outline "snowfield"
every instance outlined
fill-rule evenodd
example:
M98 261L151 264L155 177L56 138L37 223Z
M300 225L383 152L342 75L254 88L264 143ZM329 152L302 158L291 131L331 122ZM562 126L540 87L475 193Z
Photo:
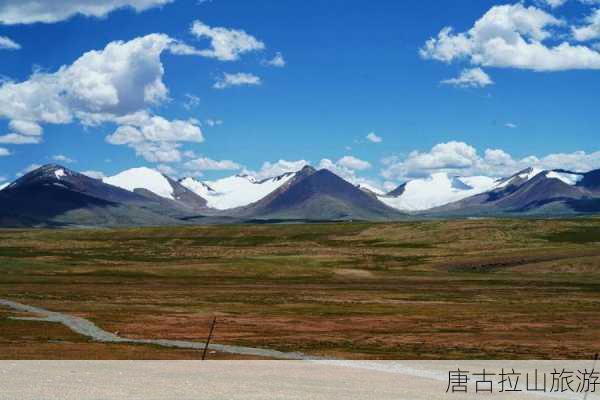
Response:
M553 179L557 179L569 185L573 186L583 179L583 175L581 174L563 172L551 171L546 174L546 178Z
M209 181L204 183L191 178L186 178L180 182L184 186L197 194L207 200L209 207L221 210L225 210L248 205L260 200L291 180L295 176L295 172L258 182L253 177L247 176L233 176L214 181Z
M397 197L385 196L378 196L378 199L389 206L402 211L421 211L445 205L475 195L485 192L494 188L498 184L495 178L480 176L465 178L450 177L447 173L435 173L430 178L416 179L408 182L403 194Z
M136 189L145 189L157 195L171 200L175 200L174 197L173 188L165 176L161 173L152 169L143 167L126 170L114 176L102 179L104 183L119 187L132 192Z

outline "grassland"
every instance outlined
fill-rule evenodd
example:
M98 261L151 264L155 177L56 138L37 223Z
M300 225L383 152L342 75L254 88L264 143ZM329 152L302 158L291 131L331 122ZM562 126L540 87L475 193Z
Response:
M218 318L214 342L353 359L525 359L588 358L600 349L600 219L572 220L490 220L413 222L386 224L251 225L103 230L0 230L0 297L87 318L103 328L127 337L204 341L213 315ZM0 358L166 359L199 357L198 352L131 345L93 343L56 324L9 319L17 313L0 308ZM232 356L214 354L215 359Z

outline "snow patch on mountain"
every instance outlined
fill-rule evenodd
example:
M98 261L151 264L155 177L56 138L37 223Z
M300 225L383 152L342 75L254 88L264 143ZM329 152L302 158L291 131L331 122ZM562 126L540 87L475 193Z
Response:
M54 170L55 177L59 180L63 177L67 176L64 169L59 169L55 171Z
M289 173L280 176L260 181L251 176L247 176L237 175L213 181L203 182L198 181L192 178L185 178L180 183L206 200L209 207L220 210L225 210L245 206L260 200L274 191L286 183L295 176L295 173Z
M148 168L143 167L139 168L129 169L111 177L104 178L103 182L132 192L136 189L145 189L157 195L175 201L173 188L166 177L158 171Z
M550 171L546 173L546 178L553 179L557 179L569 185L574 186L583 179L583 175L574 173L554 171Z
M378 188L375 187L371 185L364 183L362 183L357 185L357 188L361 189L374 194L378 196L383 195L385 195L385 192L384 192Z
M523 183L528 181L532 179L544 171L541 169L532 167L524 170L510 177L499 180L496 185L495 189L500 189L511 185L517 183Z
M6 188L10 185L10 182L8 182L0 184L0 191Z
M390 207L403 211L422 211L448 204L493 189L497 183L497 179L481 176L477 176L465 178L451 177L446 173L437 173L428 178L412 180L407 183L404 191L401 195L396 197L390 196L378 196L378 199Z

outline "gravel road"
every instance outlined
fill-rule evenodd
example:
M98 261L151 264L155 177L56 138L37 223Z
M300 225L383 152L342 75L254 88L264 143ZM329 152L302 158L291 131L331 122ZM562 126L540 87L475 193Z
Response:
M204 349L206 343L200 342L156 339L131 339L122 337L104 330L100 328L89 320L63 313L50 311L42 308L27 305L4 299L0 299L0 306L4 306L20 312L34 313L38 317L21 317L15 318L21 320L40 321L60 323L77 333L99 342L155 345L172 348L193 349ZM321 360L322 358L306 355L302 353L292 352L283 352L267 349L238 346L214 344L209 344L208 349L224 353L236 354L269 358L284 360Z

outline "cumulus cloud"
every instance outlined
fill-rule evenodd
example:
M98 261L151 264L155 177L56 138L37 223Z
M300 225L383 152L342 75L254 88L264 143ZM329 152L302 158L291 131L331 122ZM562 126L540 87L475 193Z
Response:
M155 116L143 111L113 119L119 125L116 131L106 137L108 143L116 145L126 145L135 150L137 155L143 157L146 161L166 163L181 161L182 157L179 142L189 142L202 143L204 139L199 123L195 119L185 120L175 120L171 121L159 116Z
M552 8L557 8L563 5L568 1L566 0L540 0L539 3L546 5Z
M271 59L269 60L265 60L263 63L266 65L274 67L281 68L286 66L286 61L283 56L281 52L277 52L275 56Z
M169 176L173 176L177 175L177 171L172 167L168 165L164 164L160 164L155 167L155 168L163 174Z
M465 88L482 88L494 84L494 83L487 73L480 68L472 68L463 70L460 75L456 78L449 79L441 81L442 83Z
M42 141L40 137L30 136L26 136L14 133L10 133L5 135L0 136L0 144L11 144L15 145L30 144L38 144Z
M218 171L233 170L237 170L241 169L241 166L233 161L229 160L221 160L219 161L210 159L210 158L203 157L201 158L194 159L185 163L185 168L191 171Z
M199 39L206 38L210 40L211 49L201 50L196 53L206 57L215 58L222 61L234 61L239 59L240 55L248 52L264 50L265 44L242 30L229 29L221 27L211 27L200 21L194 21L191 27L191 33Z
M9 150L5 148L0 147L0 157L9 156L11 154Z
M366 137L367 140L373 143L380 143L384 140L382 138L373 132L370 132Z
M309 165L309 162L305 160L287 161L289 160L280 160L276 162L264 162L259 171L244 170L243 173L252 176L258 180L279 176L286 173L292 172L296 172L300 170L305 166Z
M54 73L35 72L28 80L16 83L11 81L0 84L0 118L10 119L9 127L17 133L3 139L31 143L40 139L24 138L24 136L40 136L42 132L41 124L65 124L77 121L86 126L94 126L106 123L117 124L116 130L105 139L110 143L130 146L139 155L152 162L173 162L181 160L179 142L203 142L203 136L197 120L169 120L152 114L147 110L168 100L168 90L163 81L164 68L160 58L162 53L170 50L175 41L165 34L151 34L126 42L118 41L109 43L103 50L88 51L72 64L64 66Z
M397 157L385 160L382 176L389 180L403 180L426 177L437 172L445 172L462 176L483 175L493 177L502 177L511 175L520 170L531 167L543 169L563 169L584 172L600 168L600 152L588 153L581 151L570 153L562 153L552 154L539 158L533 155L517 159L501 149L486 149L481 156L473 146L463 142L452 141L445 143L438 144L429 151L425 152L413 151L408 156L401 158Z
M9 128L13 131L20 134L30 136L38 136L42 134L42 129L40 125L34 122L22 120L12 120L9 124Z
M106 176L103 172L99 171L91 170L86 170L88 171L83 171L82 174L94 179L98 179L100 180L106 177Z
M585 20L586 24L578 27L572 27L572 33L574 38L579 41L587 41L596 39L600 38L600 9L596 9L591 15L587 16Z
M257 86L262 84L260 77L254 75L249 73L238 73L232 74L224 73L223 77L218 79L213 86L216 89L224 89L235 86Z
M20 177L26 174L35 170L39 169L42 166L39 164L30 164L30 165L18 172L16 174L17 177Z
M343 167L347 168L351 170L365 170L371 168L371 164L368 162L357 158L353 156L344 156L338 160L337 164Z
M0 117L33 123L63 124L72 122L76 118L89 122L102 119L109 115L123 115L142 109L166 99L168 91L162 80L164 69L159 57L169 46L172 41L168 36L160 34L152 34L125 42L118 41L109 43L105 49L89 51L70 65L61 67L57 72L51 73L36 72L27 80L19 83L5 82L0 87Z
M73 159L66 156L62 154L57 154L59 155L55 155L51 158L55 161L62 163L73 163L77 162Z
M80 14L89 17L103 17L114 10L127 7L133 9L138 12L151 8L167 4L175 0L48 0L44 1L36 0L0 0L0 23L9 25L14 24L53 23L65 20L75 15Z
M600 52L588 46L572 44L567 41L563 41L557 44L548 44L548 41L560 40L561 35L555 34L555 30L567 27L565 21L557 18L543 10L533 6L527 7L520 3L509 5L494 6L467 31L457 33L450 27L443 28L437 36L428 40L420 51L421 57L449 63L455 61L467 61L477 66L524 69L538 71L555 71L577 69L600 69Z
M21 45L9 38L4 36L0 36L0 50L17 50L21 49Z
M381 188L380 183L376 180L360 176L356 173L361 169L353 168L358 165L351 165L355 163L349 165L342 161L345 159L343 158L335 162L328 158L324 158L319 162L318 167L320 169L326 169L341 177L352 184L374 189L380 192ZM358 166L366 167L363 164Z

